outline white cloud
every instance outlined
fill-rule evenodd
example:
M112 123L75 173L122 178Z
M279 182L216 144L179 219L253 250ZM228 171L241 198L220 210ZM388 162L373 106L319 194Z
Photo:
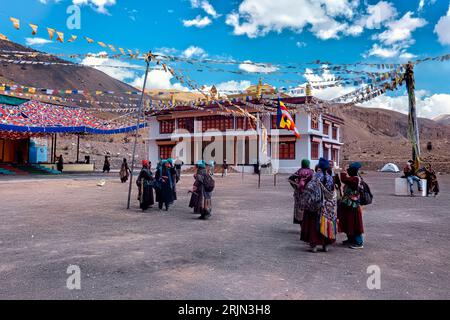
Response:
M182 54L185 58L205 58L207 55L206 51L203 49L199 47L195 46L191 46L184 50Z
M320 99L326 100L330 100L351 92L355 90L356 88L352 86L337 86L325 88L320 89L314 88L314 82L321 82L316 85L332 84L336 83L336 75L331 73L326 67L326 65L323 65L321 74L314 73L311 69L307 68L306 67L304 75L305 79L313 85L312 91L312 95ZM305 83L303 87L307 84Z
M387 48L387 47L380 46L379 44L373 44L372 48L368 51L368 56L375 56L383 58L392 58L399 55L399 49L394 47Z
M391 20L385 23L387 30L373 36L372 39L380 41L379 43L375 43L366 55L367 56L377 56L383 58L389 58L398 57L404 60L414 57L411 53L406 52L411 45L415 43L415 39L411 36L415 30L426 25L427 21L421 18L413 17L413 13L409 11L403 15L399 20ZM396 16L396 11L392 11L391 17ZM376 24L372 25L376 27Z
M422 90L416 90L416 101L418 116L432 119L443 114L450 114L450 94L439 94L427 95L427 92ZM408 96L405 94L401 96L394 97L383 95L362 104L365 107L382 108L400 112L406 114L408 113Z
M426 25L427 21L421 18L416 18L412 17L412 12L407 12L401 19L387 23L388 29L375 37L377 39L387 45L391 45L397 43L406 41L410 39L413 31Z
M232 80L231 81L223 82L217 85L216 86L216 87L219 92L224 91L234 91L242 91L246 89L251 86L251 82L247 80L236 81Z
M205 17L201 17L199 14L195 19L189 20L183 20L183 25L186 27L190 27L194 26L200 28L206 27L207 26L211 24L212 22L210 18L206 16Z
M97 12L105 14L109 14L108 10L107 9L108 6L112 6L116 4L116 0L72 0L73 4L78 5L88 5L94 8Z
M212 5L210 4L208 0L191 0L191 6L194 8L199 8L203 9L205 13L213 17L213 18L217 18L220 16L216 11Z
M306 47L308 45L304 42L298 41L297 40L296 45L299 49L300 48Z
M306 27L310 26L313 33L318 37L322 39L338 38L340 33L344 32L348 24L342 20L352 18L359 3L357 0L279 0L275 1L271 0L244 0L239 6L238 11L228 14L226 18L226 24L232 26L234 35L246 35L251 38L265 35L270 32L280 32L285 29L289 29L299 33Z
M450 5L446 16L441 17L436 25L434 29L434 32L438 35L438 39L441 44L446 45L450 45Z
M393 4L386 1L381 1L374 5L369 5L367 8L367 15L362 18L361 20L365 27L369 29L379 29L384 22L390 21L397 16L397 11Z
M183 91L187 91L189 90L180 83L172 83L172 78L173 78L172 74L163 70L151 70L148 75L146 89L174 89ZM144 81L144 75L136 78L129 84L139 89L142 89Z
M131 64L126 62L114 59L105 58L101 58L98 56L92 56L86 57L81 61L81 64L95 68L120 81L124 81L136 78L136 71L142 68L142 66L136 65ZM101 52L97 55L106 54L106 52Z
M36 37L32 37L34 38L25 38L26 45L29 46L40 46L54 42L52 41L47 39Z
M239 69L250 73L271 73L276 71L279 69L275 66L271 65L258 65L252 64L252 61L248 60L243 63L239 65Z

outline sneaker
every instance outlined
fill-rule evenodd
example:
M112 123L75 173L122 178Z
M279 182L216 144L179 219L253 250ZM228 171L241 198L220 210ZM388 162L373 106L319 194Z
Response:
M354 249L363 249L364 247L361 243L361 245L352 244L354 245L350 245L349 248Z

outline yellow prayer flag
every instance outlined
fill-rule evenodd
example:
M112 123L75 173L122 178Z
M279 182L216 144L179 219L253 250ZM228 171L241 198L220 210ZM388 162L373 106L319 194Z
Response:
M99 45L103 47L107 47L106 44L100 41L101 42L98 42Z
M58 37L57 36L57 41L61 42L62 44L64 41L64 33L60 32L56 31L58 32L56 32Z
M109 44L108 47L114 52L116 52L116 50L114 46Z
M37 34L38 26L33 24L29 24L30 28L31 26L32 31L32 35L36 35Z
M50 40L52 40L54 36L55 30L56 29L48 28L47 29L49 36Z
M71 38L67 41L70 42L74 42L77 38L77 36L73 35L71 35Z
M96 95L98 95L102 94L102 91L96 91Z
M14 28L18 30L19 28L20 30L20 21L18 19L11 17L10 16L10 20L13 24Z
M32 87L28 89L29 93L36 93L36 88Z
M126 53L124 49L123 48L119 48L119 51L123 54L121 55L126 55Z
M88 43L92 43L95 41L93 39L86 37L84 38L86 39Z

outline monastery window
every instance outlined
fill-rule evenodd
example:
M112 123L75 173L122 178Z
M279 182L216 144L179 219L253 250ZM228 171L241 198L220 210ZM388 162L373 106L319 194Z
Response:
M162 159L167 159L172 157L172 151L174 146L170 145L165 145L163 146L159 146L159 158Z
M256 129L256 125L254 120L246 117L237 117L236 120L236 129L245 130Z
M319 155L319 151L320 143L316 142L311 142L311 159L314 160L318 160L320 156Z
M178 121L178 129L180 129L188 131L189 133L193 133L194 131L194 118L179 118Z
M338 127L334 127L333 125L332 132L332 139L337 140L338 138Z
M171 119L173 120L164 120L160 121L160 134L169 134L174 132L175 130L175 120Z
M330 134L330 131L329 130L330 126L329 123L325 122L323 124L323 134L327 136L327 138Z
M311 129L315 130L319 130L319 122L317 117L313 116L312 115L311 122Z
M282 160L295 160L295 146L296 142L294 141L290 141L288 142L281 142L279 146L279 159Z
M232 130L234 129L234 121L233 117L229 116L206 116L208 117L203 117L201 118L202 124L202 128L203 132L207 131L208 130L217 130L221 131Z

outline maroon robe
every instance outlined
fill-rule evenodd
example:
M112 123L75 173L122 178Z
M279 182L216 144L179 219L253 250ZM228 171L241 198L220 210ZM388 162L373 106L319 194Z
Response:
M362 207L359 205L355 208L347 205L341 202L338 207L339 232L345 233L350 237L363 234L364 230L362 214ZM358 190L360 181L359 177L348 176L348 174L343 172L341 175L341 181L344 185L344 198L346 193L345 190L347 187L354 191Z

